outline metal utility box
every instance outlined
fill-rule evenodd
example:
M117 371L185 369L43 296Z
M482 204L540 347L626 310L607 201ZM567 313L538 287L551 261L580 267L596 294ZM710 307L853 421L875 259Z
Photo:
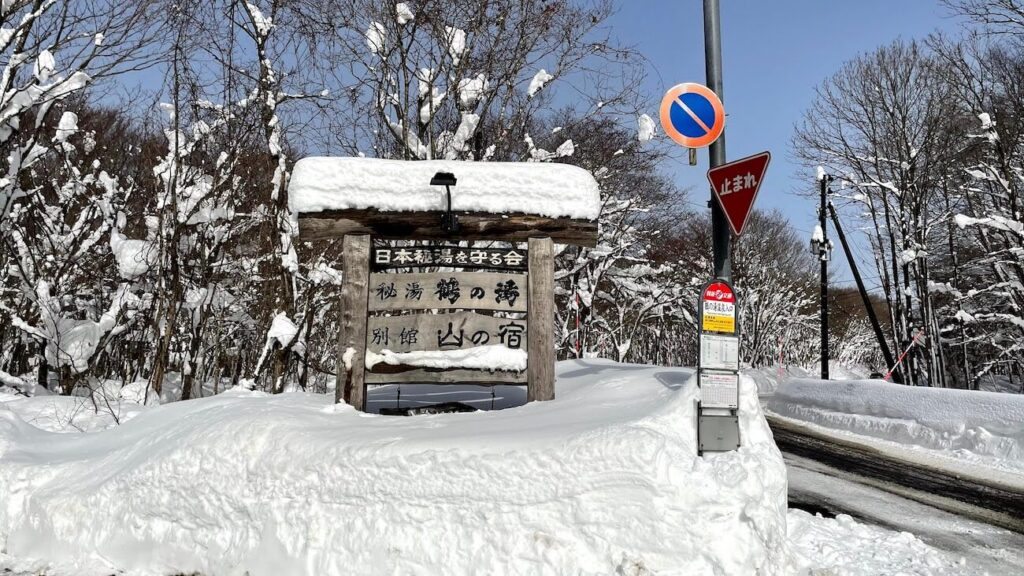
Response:
M699 414L698 419L698 435L700 452L706 452L729 451L738 449L740 445L738 418L736 414L724 415Z

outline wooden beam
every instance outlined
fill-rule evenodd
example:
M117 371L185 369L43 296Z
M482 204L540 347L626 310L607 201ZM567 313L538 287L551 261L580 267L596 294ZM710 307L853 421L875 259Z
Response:
M592 247L596 246L598 230L597 221L563 218L554 218L524 214L498 214L478 212L457 212L461 230L451 235L440 228L441 211L383 212L373 209L350 209L298 214L300 241L337 238L350 234L371 234L375 237L385 239L459 240L526 241L532 237L548 237L556 243Z
M367 318L370 239L368 235L344 235L343 244L343 277L341 303L341 328L339 336L337 366L336 403L344 400L359 410L365 410L365 353ZM350 360L351 369L347 371L344 361L347 351L351 355Z
M456 369L442 370L399 365L399 366L379 364L365 374L367 384L408 383L437 384L462 384L485 385L514 384L525 384L527 380L526 372L491 371L481 370Z
M529 315L530 329L528 335L528 380L527 401L554 400L554 265L553 244L551 238L530 238L528 242L529 262L528 275L529 297Z

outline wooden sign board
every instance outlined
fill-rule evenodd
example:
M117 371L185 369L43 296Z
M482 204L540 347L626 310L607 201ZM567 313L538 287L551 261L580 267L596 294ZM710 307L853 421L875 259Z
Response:
M485 272L441 272L437 273L371 273L369 284L369 311L450 309L454 308L522 312L527 312L527 275Z
M529 238L526 248L495 249L451 248L452 268L477 268L473 271L433 272L392 272L388 270L448 266L446 248L433 249L372 248L369 235L347 233L343 239L342 328L339 341L338 401L344 401L365 410L366 384L407 383L527 384L527 400L546 400L554 398L554 252L551 238ZM527 351L527 369L522 372L457 368L444 370L412 365L374 364L371 370L366 369L367 352L393 352L444 351L495 345ZM468 263L462 266L460 253Z
M469 162L406 162L363 159L301 160L302 166L333 166L330 171L297 168L289 186L301 242L343 238L343 271L337 363L337 399L365 409L366 383L397 382L489 383L508 382L527 383L527 401L554 398L554 243L592 247L597 246L600 205L597 182L583 170L557 165L492 165ZM499 346L526 347L526 373L467 369L466 355L454 347L493 346L496 339ZM371 362L372 370L365 368L368 352L386 349L393 351L431 351L428 359L423 354L388 359L392 362L410 362L410 367ZM514 367L522 366L522 352L486 349L497 360L515 358ZM443 366L459 366L451 370L435 370L424 366L440 355ZM472 210L452 210L452 188L460 178L463 186L456 188L456 205ZM558 203L541 206L530 198L558 198ZM381 240L398 240L410 246L385 246ZM432 186L438 195L431 200L424 186ZM476 202L486 196L502 202ZM484 210L484 206L500 206L506 210Z
M436 350L456 350L488 345L503 345L511 349L525 349L527 344L527 321L523 319L514 319L489 316L473 312L457 312L446 314L412 314L397 316L374 316L369 318L366 334L366 349L379 353L385 349L397 353Z

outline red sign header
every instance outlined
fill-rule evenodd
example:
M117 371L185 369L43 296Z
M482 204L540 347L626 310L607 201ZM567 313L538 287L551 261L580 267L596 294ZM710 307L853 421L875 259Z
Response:
M703 296L703 300L710 301L734 303L735 301L735 296L732 290L727 284L720 282L716 282L709 285L705 290Z

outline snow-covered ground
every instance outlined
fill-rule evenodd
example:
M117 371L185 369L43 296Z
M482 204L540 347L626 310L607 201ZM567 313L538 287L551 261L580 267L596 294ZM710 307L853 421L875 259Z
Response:
M924 538L845 517L825 518L785 508L786 482L781 460L762 418L751 379L742 379L742 450L697 459L693 429L695 390L691 370L587 361L559 363L556 401L525 405L522 387L387 386L371 390L370 409L460 400L482 409L506 408L510 410L401 418L359 413L322 395L291 393L275 396L240 389L188 402L142 406L139 385L104 394L100 411L87 398L0 396L0 539L0 573L61 576L169 574L196 571L205 574L611 574L719 574L953 575L986 573L986 563L928 544Z
M894 531L858 522L847 515L828 518L798 510L789 510L787 517L789 532L787 547L789 553L783 573L804 576L965 576L982 575L999 576L1008 572L982 570L963 556L941 550L927 544L908 532ZM110 576L109 562L99 557L69 562L34 559L0 553L0 572L12 576ZM611 573L619 575L651 576L673 574L698 574L711 573L672 569L654 570L638 564ZM570 569L562 573L538 562L515 574L579 574L585 571ZM152 570L129 570L120 573L126 576L153 574ZM748 571L721 573L747 575ZM396 572L385 569L378 573L390 574Z
M827 382L812 378L815 372L792 368L780 372L776 369L746 370L743 378L755 382L767 413L820 434L871 447L889 456L1003 484L1024 487L1020 449L1022 395L916 388L865 380L860 370L830 367L834 380ZM788 527L794 570L806 569L815 574L927 574L988 575L1017 574L1024 569L1024 536L993 526L979 523L894 495L864 482L860 477L816 462L786 454L790 503L811 503L840 513L835 519L815 517L800 510L789 510Z
M759 395L763 397L773 395L780 382L791 379L816 379L820 374L819 363L808 367L789 365L782 368L776 367L766 367L754 369L744 369L744 374L753 380L757 387ZM870 371L863 367L851 367L842 365L837 362L830 362L830 380L862 380L868 378Z
M827 381L792 378L782 380L772 394L765 396L766 410L770 413L813 426L815 431L841 435L846 439L872 443L901 457L955 469L960 473L992 479L993 473L1004 481L1024 486L1024 395L905 386L876 380Z
M910 575L931 576L950 575L963 576L988 573L971 568L965 558L939 550L927 544L909 532L898 532L858 522L848 515L839 515L834 518L824 518L799 510L790 510L788 516L788 532L792 549L790 570L796 574L839 576L855 576Z
M322 395L291 393L276 395L233 390L213 397L146 408L102 432L55 433L37 427L45 398L0 403L0 536L4 543L0 566L20 571L46 567L51 574L125 571L134 575L200 571L204 574L611 574L784 574L790 566L786 533L786 487L784 467L762 415L753 386L743 387L740 451L697 458L694 428L696 389L689 370L577 360L558 364L557 400L492 412L393 417L359 413ZM383 404L394 391L378 391L376 404Z

